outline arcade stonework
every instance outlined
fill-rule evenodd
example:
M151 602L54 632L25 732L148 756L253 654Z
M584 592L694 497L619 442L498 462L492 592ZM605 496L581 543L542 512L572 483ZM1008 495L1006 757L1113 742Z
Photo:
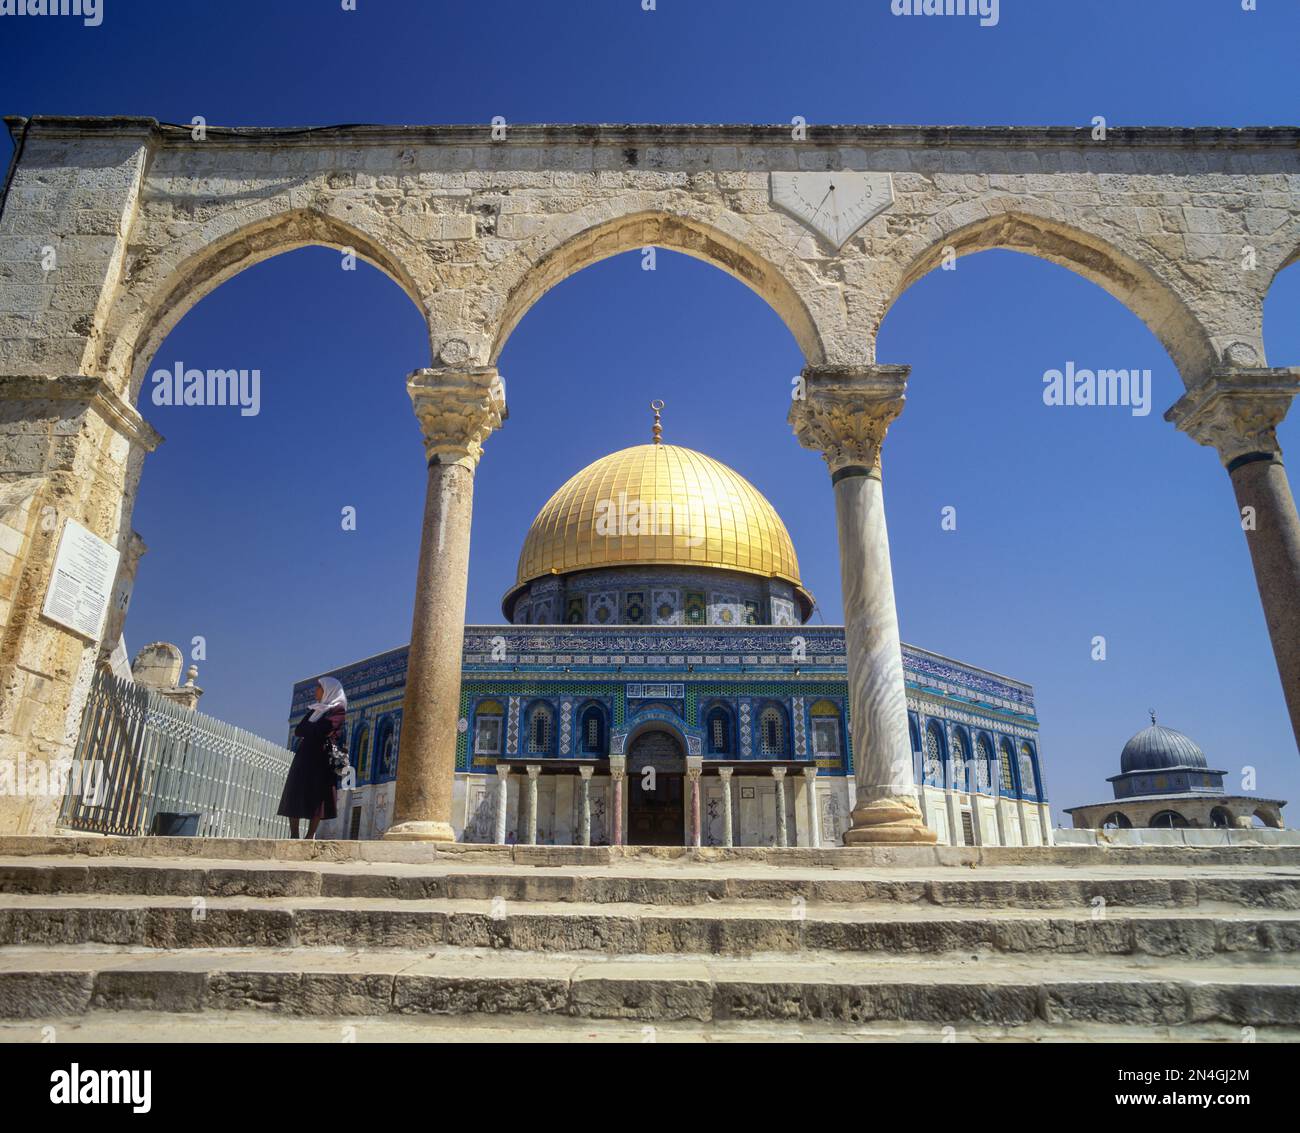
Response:
M507 390L496 361L513 328L545 290L596 260L653 245L712 262L759 293L788 325L806 359L790 417L799 442L825 455L837 505L852 719L867 722L855 739L856 803L848 843L932 840L917 811L887 538L881 446L905 399L907 365L877 363L876 333L894 301L917 279L951 258L993 248L1020 250L1068 267L1107 290L1140 317L1169 352L1188 390L1165 417L1221 457L1243 513L1222 516L1222 538L1246 538L1290 717L1300 736L1300 526L1274 431L1300 386L1300 369L1270 365L1262 342L1262 304L1275 275L1300 255L1300 129L1082 129L694 126L484 126L192 129L141 118L8 118L15 147L0 223L0 759L56 763L70 758L94 664L116 641L86 639L42 616L61 529L74 520L122 553L114 599L121 607L143 547L130 524L144 458L162 440L135 408L158 345L196 301L249 265L305 244L347 249L381 269L404 289L428 322L430 355L412 359L409 383L430 470L416 598L393 837L448 840L474 475L507 411ZM0 797L0 833L47 833L54 829L59 799Z

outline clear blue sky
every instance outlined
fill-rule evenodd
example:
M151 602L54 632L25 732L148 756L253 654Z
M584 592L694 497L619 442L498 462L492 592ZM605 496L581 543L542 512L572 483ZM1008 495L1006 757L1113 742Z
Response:
M1003 0L996 29L957 19L892 18L887 0L663 0L649 13L635 0L475 3L363 0L349 13L335 0L188 3L104 0L104 25L88 30L67 19L0 18L0 110L6 113L140 114L183 123L286 125L352 122L618 121L981 124L1083 124L1101 113L1113 124L1295 124L1300 7L1290 0L1264 0L1249 14L1234 0ZM1048 787L1055 807L1104 799L1122 742L1145 723L1147 707L1198 740L1218 768L1259 767L1258 793L1300 801L1300 771L1228 481L1215 458L1160 419L1182 388L1168 357L1139 320L1107 295L1058 266L994 251L922 280L900 300L883 328L879 360L913 365L908 407L886 445L886 487L901 624L906 639L1036 685ZM278 739L294 679L406 642L425 475L403 378L429 359L421 318L397 287L373 269L340 273L336 253L307 248L252 268L196 305L162 346L155 363L261 368L262 415L142 407L168 440L148 462L133 523L148 544L127 629L128 644L207 637L204 710ZM477 485L469 620L496 622L527 524L552 490L587 461L648 436L647 401L664 398L666 439L706 451L748 475L783 514L828 623L841 616L832 497L821 460L796 445L785 423L789 384L802 359L780 319L740 283L701 263L663 252L653 274L630 255L598 264L554 289L523 320L503 355L512 419L489 443ZM1041 375L1065 363L1152 368L1154 411L1044 409ZM1300 364L1300 268L1277 280L1267 308L1266 339L1272 364ZM1300 426L1294 412L1281 441L1300 468ZM1108 661L1089 660L1093 635L1108 637ZM943 506L958 507L958 531L940 531ZM342 506L358 508L359 530L340 530Z

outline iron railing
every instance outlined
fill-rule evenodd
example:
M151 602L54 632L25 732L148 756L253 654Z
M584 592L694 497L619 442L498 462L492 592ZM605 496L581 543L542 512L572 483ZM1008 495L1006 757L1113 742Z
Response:
M61 822L72 829L112 835L138 835L152 832L154 816L160 813L198 813L198 836L223 837L287 837L289 821L275 813L293 755L290 751L247 731L172 702L158 692L98 669L94 675L81 725L74 767L82 769L80 789L65 794ZM84 789L88 782L97 785L92 793Z

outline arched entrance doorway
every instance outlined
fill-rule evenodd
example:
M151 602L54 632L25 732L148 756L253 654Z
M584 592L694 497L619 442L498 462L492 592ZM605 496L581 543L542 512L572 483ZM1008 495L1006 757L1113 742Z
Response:
M628 845L683 845L685 818L683 783L685 763L682 743L668 731L653 730L642 733L632 741L628 758L629 806L628 823ZM653 768L653 775L645 774L648 768Z

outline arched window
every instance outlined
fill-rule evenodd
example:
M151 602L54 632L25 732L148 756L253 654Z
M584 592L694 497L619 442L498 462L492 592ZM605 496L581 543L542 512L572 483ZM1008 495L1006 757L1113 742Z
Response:
M527 734L527 749L529 754L550 754L554 732L552 711L548 704L542 703L532 707L529 712Z
M499 700L484 700L479 703L475 716L474 744L473 751L479 755L501 755L502 749L504 707Z
M843 748L841 736L840 715L839 707L832 701L824 699L816 702L811 706L810 711L814 758L836 759L841 756Z
M1232 818L1230 813L1225 807L1216 807L1212 809L1210 816L1211 826L1218 828L1230 828L1232 825Z
M784 711L776 705L768 704L761 712L759 718L760 748L761 754L769 756L783 755L787 753L787 732Z
M723 705L716 705L708 711L706 719L706 736L709 754L717 755L732 754L732 733L731 714Z
M1032 799L1039 799L1039 793L1034 755L1032 748L1028 742L1021 744L1020 753L1020 773L1022 793L1024 797Z
M1151 819L1150 827L1169 829L1176 828L1185 828L1189 825L1187 821L1179 812L1167 810L1158 813Z
M1001 779L1001 791L1003 795L1013 796L1018 792L1013 767L1013 748L1009 739L1003 738L999 745L999 756Z
M606 738L605 713L599 705L591 705L583 710L580 719L579 747L583 755L606 755Z
M978 790L985 793L992 793L996 782L997 771L995 763L991 738L986 734L982 732L978 737L976 743L976 751L978 782Z
M364 724L356 731L351 753L351 762L356 771L356 782L358 786L368 781L371 768L370 727Z
M943 788L944 784L943 774L944 754L945 747L941 727L937 721L931 721L927 726L925 732L925 783Z
M1102 829L1110 830L1113 829L1126 829L1131 828L1132 824L1128 817L1121 812L1116 811L1106 816L1102 821L1100 825Z
M383 781L391 778L396 774L397 756L397 747L394 720L390 715L381 719L377 726L374 757L375 767L375 781Z
M968 780L969 766L969 751L966 738L962 729L953 728L951 735L951 744L950 749L952 784L953 789L962 792L969 791L970 787Z

